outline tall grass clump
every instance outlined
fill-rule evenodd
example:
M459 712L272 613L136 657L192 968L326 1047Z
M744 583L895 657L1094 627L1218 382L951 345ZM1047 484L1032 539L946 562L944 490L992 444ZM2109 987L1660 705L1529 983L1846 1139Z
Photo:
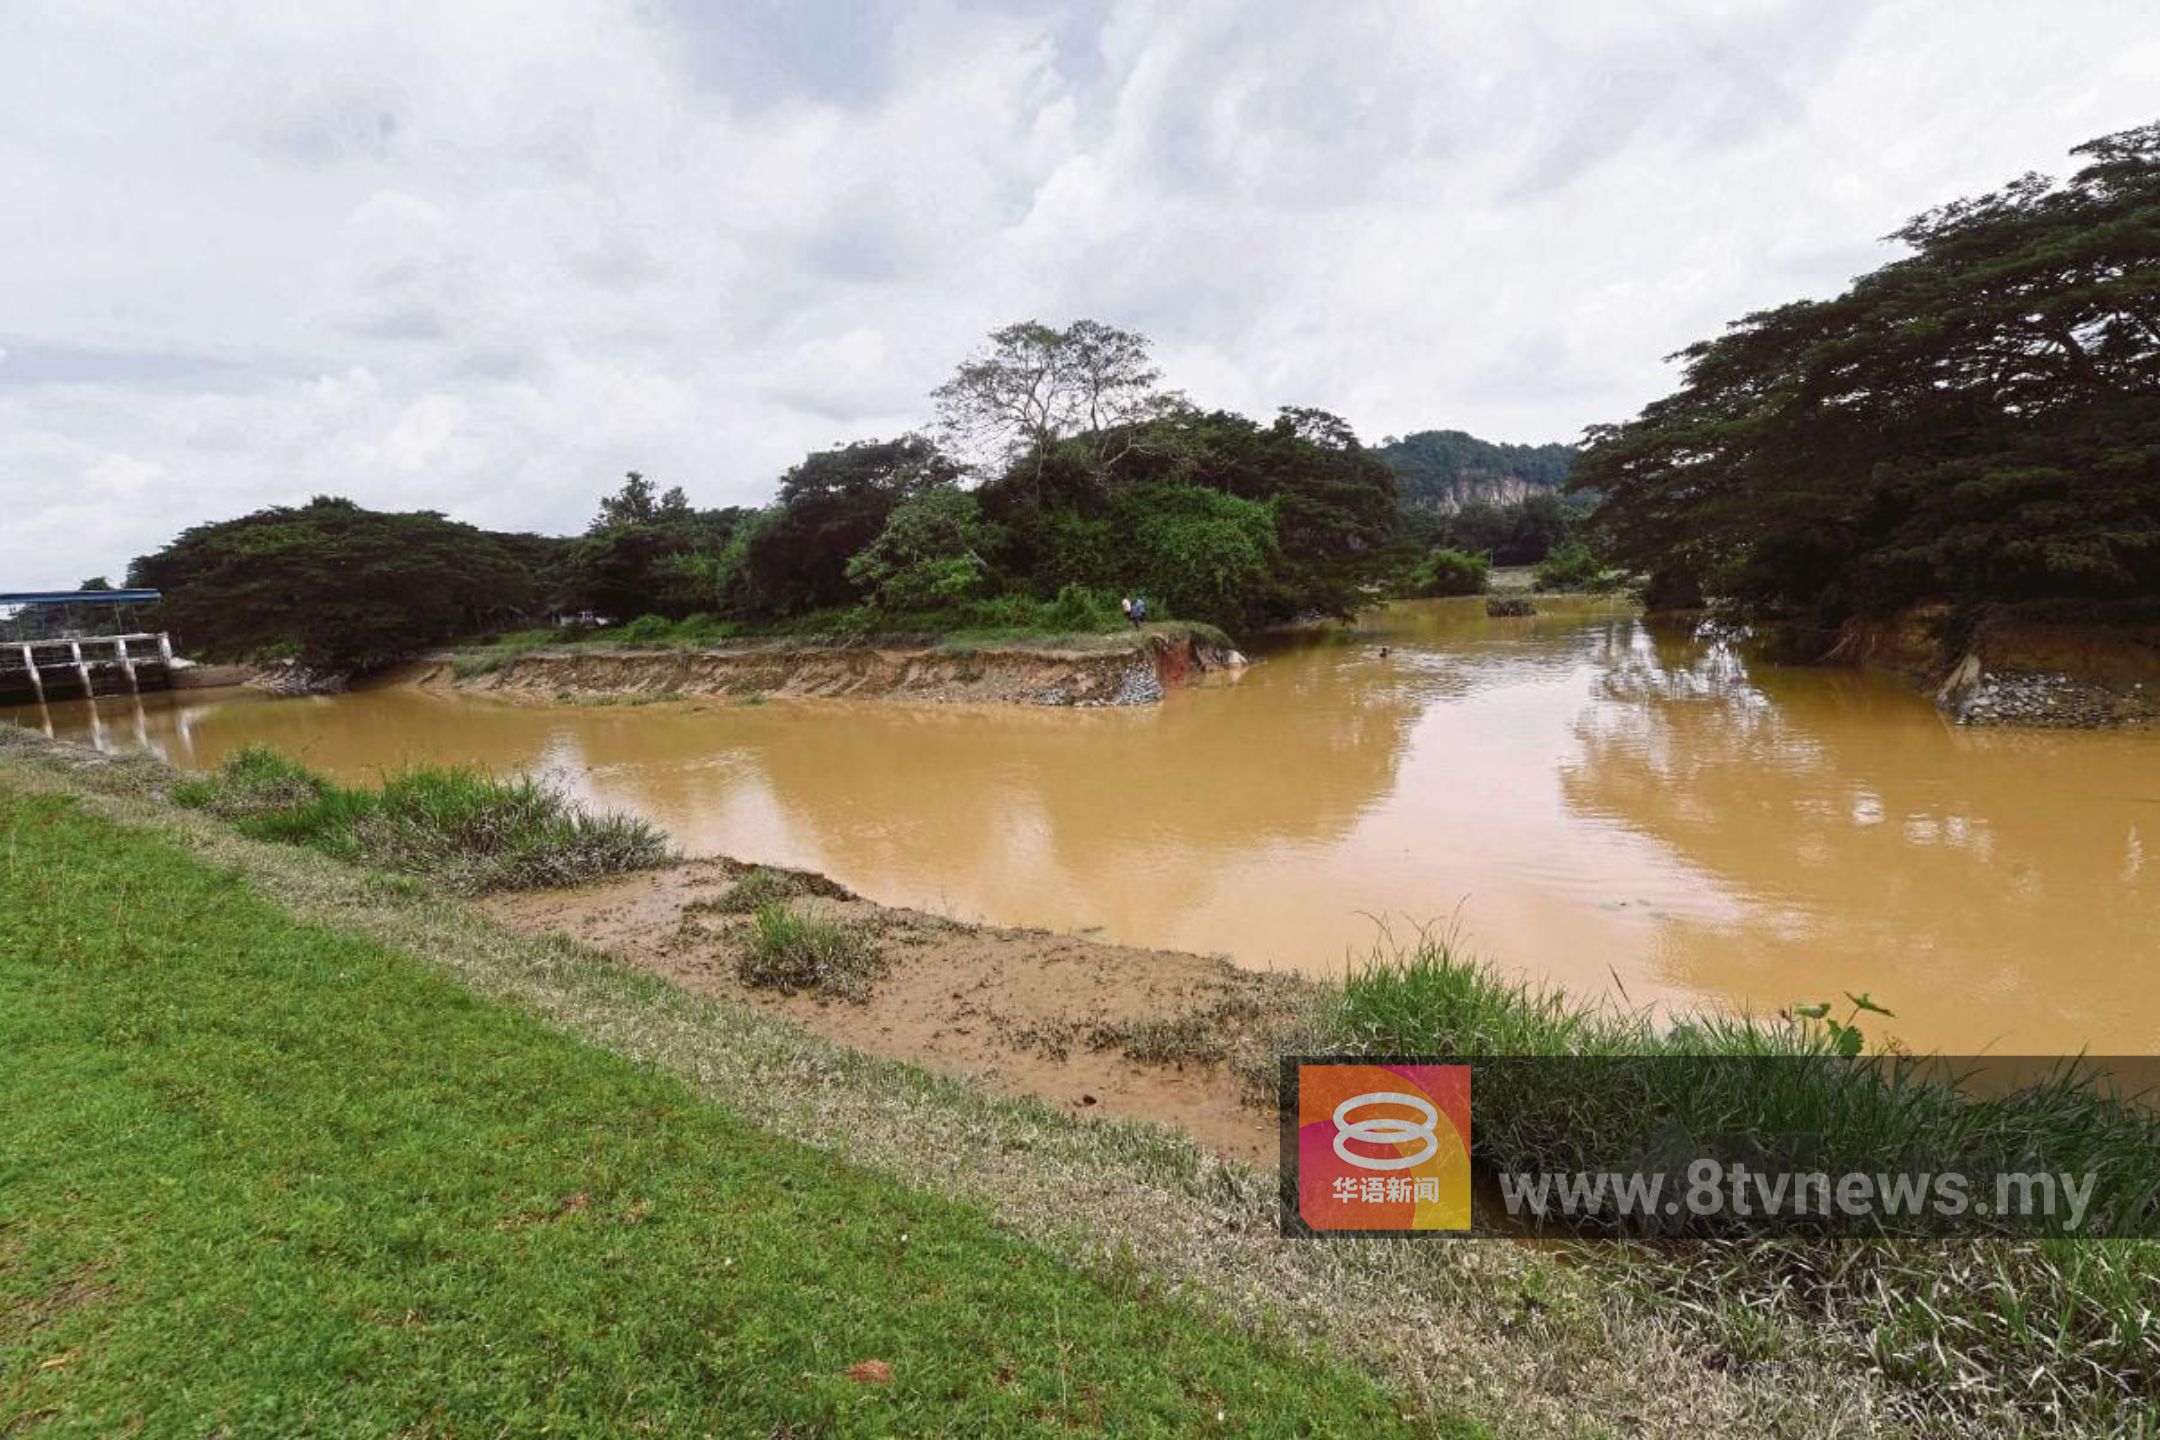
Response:
M247 820L279 812L300 810L319 804L334 788L327 780L264 744L249 744L230 754L215 772L182 780L172 787L171 798L178 804L209 811L227 820Z
M2144 1071L2121 1066L2112 1074L2065 1059L2013 1074L1987 1062L1918 1057L1868 1044L1860 1027L1887 1011L1863 993L1839 1008L1801 1004L1770 1020L1696 1014L1660 1022L1649 1010L1580 1002L1559 990L1505 979L1427 934L1406 951L1385 947L1320 998L1292 1047L1309 1054L1436 1055L1476 1060L1473 1160L1488 1173L1611 1171L1674 1142L1716 1153L1711 1137L1763 1146L1771 1168L1873 1174L1921 1167L1983 1170L1988 1163L2097 1176L2086 1233L2149 1233L2160 1191L2160 1118L2150 1093L2132 1093ZM2160 1393L2160 1241L2044 1238L1978 1231L1970 1238L1854 1238L1805 1233L1770 1239L1727 1217L1681 1221L1668 1241L1581 1245L1582 1259L1715 1332L1744 1363L1775 1358L1756 1349L1769 1334L1803 1335L1842 1360L1875 1369L1901 1385L1918 1420L1956 1424L1978 1416L2015 1428L2114 1429L2128 1416L2150 1425ZM1781 1165L1785 1137L1799 1137L1807 1163Z
M217 772L175 786L174 801L216 813L255 838L305 845L351 862L428 877L460 893L573 885L664 863L670 857L662 832L634 816L588 814L556 788L529 777L502 779L468 767L413 769L388 777L379 790L340 786L261 746L249 746L229 757Z
M855 1001L867 1000L873 981L885 972L886 962L874 940L857 928L796 914L782 900L768 900L757 907L752 930L736 961L737 974L746 984L775 989L786 995L807 991Z

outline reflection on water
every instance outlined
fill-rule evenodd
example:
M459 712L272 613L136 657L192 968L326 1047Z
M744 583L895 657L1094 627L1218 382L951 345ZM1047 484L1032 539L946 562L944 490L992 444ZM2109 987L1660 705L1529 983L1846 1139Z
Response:
M1070 929L1321 972L1370 947L1377 916L1401 933L1438 920L1502 966L1639 1003L1710 995L1764 1009L1866 989L1900 1013L1892 1028L1913 1045L1954 1050L2160 1050L2160 886L2145 858L2160 818L2160 735L1958 731L1897 683L1866 675L1755 666L1716 637L1653 627L1620 610L1578 605L1529 621L1489 621L1475 601L1400 605L1351 634L1277 649L1236 682L1179 691L1158 709L1082 712L807 703L525 707L390 688L304 701L220 692L62 703L13 718L110 747L147 745L183 767L206 767L245 742L264 741L345 778L423 760L548 770L586 799L653 817L686 849L813 867L877 898L976 918Z

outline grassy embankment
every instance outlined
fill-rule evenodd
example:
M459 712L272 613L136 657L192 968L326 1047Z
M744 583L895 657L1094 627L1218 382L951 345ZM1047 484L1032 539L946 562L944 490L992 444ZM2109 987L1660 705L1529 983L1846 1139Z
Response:
M1500 1070L1483 1082L1478 1157L1493 1168L1593 1170L1637 1140L1646 1083L1674 1082L1692 1134L1739 1130L1821 1136L1817 1165L1831 1171L1879 1172L1919 1149L2013 1156L2044 1153L2056 1167L2097 1170L2105 1180L2099 1203L2146 1204L2160 1178L2160 1121L2142 1107L2121 1105L2067 1080L1974 1103L1922 1069L1856 1070L1841 1055L1858 1047L1858 1014L1765 1024L1707 1015L1660 1026L1645 1014L1579 1006L1563 995L1506 983L1429 939L1315 994L1307 1025L1255 1058L1263 1075L1279 1047L1316 1052L1578 1057L1721 1056L1759 1062L1690 1069L1574 1067L1564 1096L1550 1093L1552 1075ZM1916 1412L1942 1422L2114 1421L2153 1397L2156 1339L2148 1298L2160 1281L2160 1248L2146 1243L2061 1241L1754 1241L1712 1238L1680 1246L1589 1246L1579 1258L1586 1269L1617 1278L1653 1305L1673 1308L1735 1363L1776 1366L1799 1358L1875 1370L1906 1391ZM398 776L381 792L346 792L267 752L242 752L217 775L172 786L173 798L233 817L246 832L436 876L467 889L530 883L658 859L659 837L628 827L636 843L590 844L587 825L615 835L625 822L573 822L528 785L455 774ZM882 961L858 935L789 910L791 879L755 870L720 902L758 917L739 965L753 982L847 992L874 982ZM1157 1059L1220 1054L1206 1017L1165 1017L1163 1031L1184 1037ZM452 863L455 850L486 840L469 865Z
M1182 1305L1082 1276L961 1207L756 1129L666 1074L567 1037L372 939L300 921L229 868L89 814L72 798L1 791L0 1100L10 1117L0 1197L0 1429L10 1434L955 1433L1468 1433L1467 1428L1405 1418L1402 1403L1339 1367L1221 1327Z
M1737 1366L1699 1348L1693 1327L1574 1266L1513 1246L1288 1245L1274 1235L1274 1181L1149 1127L1089 1122L833 1046L773 1017L697 997L564 940L514 937L431 886L239 835L227 824L164 802L175 777L151 759L110 759L0 729L9 919L0 1068L13 1099L34 1088L0 1201L0 1408L17 1427L94 1433L113 1415L225 1416L234 1431L347 1430L480 1428L475 1415L560 1416L587 1432L635 1411L675 1430L728 1403L727 1421L833 1415L840 1430L1104 1425L1134 1431L1395 1429L1367 1390L1302 1348L1319 1339L1395 1388L1524 1434L1880 1433L1886 1404L1866 1375L1819 1366L1800 1350ZM894 1388L861 1394L834 1377L864 1357L893 1364ZM786 1295L836 1266L813 1322ZM999 1236L1021 1236L1087 1271L1084 1279ZM873 1235L848 1223L864 1210L895 1218Z
M1835 1173L1895 1171L1909 1155L2047 1156L2050 1168L2099 1174L2101 1200L2148 1224L2160 1189L2160 1122L2149 1097L2120 1097L2069 1065L2026 1087L1976 1100L1947 1082L1954 1072L1890 1054L1863 1068L1848 1064L1871 1001L1855 1001L1842 1019L1815 1006L1795 1019L1767 1022L1704 1014L1659 1024L1649 1013L1586 1005L1560 992L1507 981L1428 936L1410 951L1383 950L1370 966L1318 994L1304 1027L1281 1044L1304 1053L1430 1054L1469 1057L1608 1057L1621 1063L1573 1065L1563 1072L1500 1066L1480 1093L1474 1155L1491 1170L1588 1170L1642 1142L1646 1095L1671 1103L1692 1133L1818 1136L1814 1167ZM1940 1424L2087 1432L2149 1429L2160 1401L2160 1242L2057 1239L1765 1240L1710 1238L1661 1245L1594 1243L1577 1248L1580 1261L1690 1315L1739 1363L1764 1363L1797 1337L1827 1363L1867 1367L1909 1394L1916 1413ZM1625 1062L1638 1057L1713 1057L1708 1063L1655 1067Z

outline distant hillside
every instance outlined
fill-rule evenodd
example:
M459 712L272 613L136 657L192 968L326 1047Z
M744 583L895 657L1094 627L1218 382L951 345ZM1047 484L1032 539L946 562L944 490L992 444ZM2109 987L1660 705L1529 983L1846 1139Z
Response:
M1452 511L1477 500L1500 505L1516 504L1535 492L1556 490L1566 482L1576 457L1575 446L1557 443L1534 446L1486 442L1459 430L1421 432L1387 440L1373 451L1398 476L1402 501L1407 506Z

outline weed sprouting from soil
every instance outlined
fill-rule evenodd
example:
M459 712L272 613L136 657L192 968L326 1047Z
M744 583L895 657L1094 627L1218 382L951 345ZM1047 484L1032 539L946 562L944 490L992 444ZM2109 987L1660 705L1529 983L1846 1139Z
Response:
M778 898L757 905L752 929L736 958L736 972L745 983L790 994L807 991L853 1001L867 1000L873 982L887 970L887 961L874 939L857 927L800 915Z

